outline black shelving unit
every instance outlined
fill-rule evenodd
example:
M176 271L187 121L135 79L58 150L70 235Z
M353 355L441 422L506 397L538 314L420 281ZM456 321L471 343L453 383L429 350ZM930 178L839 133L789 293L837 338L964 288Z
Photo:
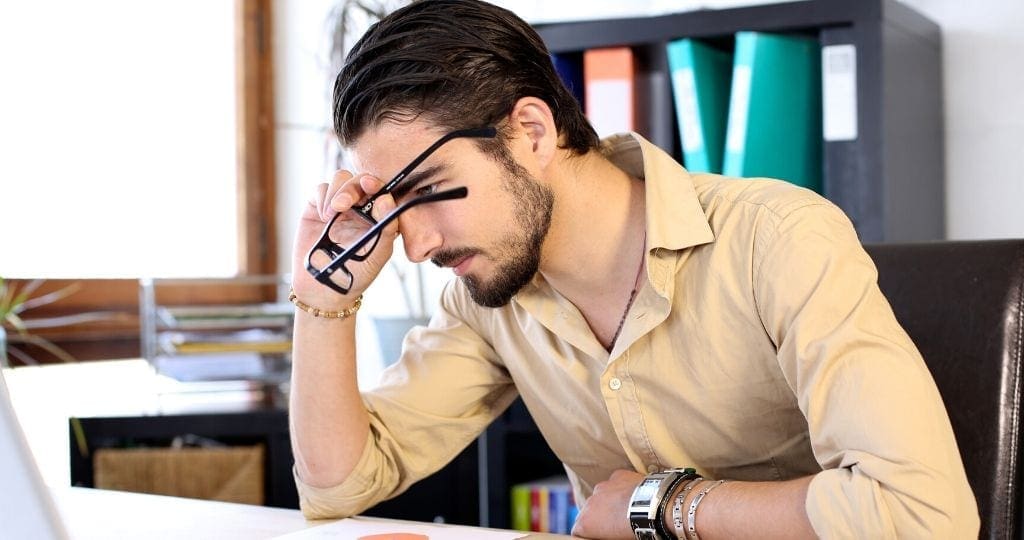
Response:
M229 445L246 445L263 444L265 449L264 478L264 502L268 506L298 509L298 496L292 473L294 460L290 443L288 416L285 409L261 405L250 410L226 412L211 411L182 414L161 414L115 417L88 417L72 418L69 422L70 481L73 486L94 487L93 453L100 448L147 447L167 447L173 438L182 435L195 435ZM415 484L402 494L365 511L363 515L430 522L437 521L467 525L479 524L477 445L470 445L450 463L431 476ZM79 428L84 448L79 447Z
M818 36L823 44L852 44L856 49L856 97L858 136L855 140L825 143L824 195L843 209L852 219L863 242L921 241L945 238L945 177L941 30L934 22L896 0L808 0L721 10L707 10L658 16L539 25L537 29L552 53L571 54L596 47L631 46L640 62L638 87L650 132L643 134L666 151L680 155L665 47L669 41L685 37L698 38L726 44L741 30L796 33Z
M565 473L565 469L546 443L521 399L517 399L502 415L498 417L478 439L477 444L479 460L479 525L489 527L510 528L510 488L517 484Z

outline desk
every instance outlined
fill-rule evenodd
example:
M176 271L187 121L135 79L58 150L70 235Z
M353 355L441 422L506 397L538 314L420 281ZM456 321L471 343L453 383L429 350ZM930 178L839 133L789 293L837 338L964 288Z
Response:
M69 436L68 417L92 418L88 434L100 437L124 435L129 426L151 419L148 437L163 437L188 417L190 430L217 436L214 419L239 415L266 407L265 399L250 392L203 393L183 392L180 384L155 373L145 360L123 360L13 368L4 371L14 406L47 484L54 486L72 485L69 447L73 456L78 453ZM448 523L508 527L509 487L513 484L564 472L560 463L551 453L520 403L504 413L479 442L471 445L442 470L411 487L407 492L366 512L370 515L430 521L441 515ZM284 430L287 426L286 413L281 409L256 414L264 425L235 426L234 430L261 429L279 442L269 459L286 466L272 466L265 476L273 486L266 502L294 508L298 504L290 474L291 456ZM91 478L88 464L78 463L79 470Z
M454 539L509 540L518 538L541 539L570 538L562 535L536 534L461 526L424 523L361 517L340 520L306 521L298 510L293 510L83 488L66 487L53 490L55 500L72 540L143 539L182 539L251 540L282 537L298 539L307 538L336 538L349 540L370 534L407 532L426 535L431 539Z

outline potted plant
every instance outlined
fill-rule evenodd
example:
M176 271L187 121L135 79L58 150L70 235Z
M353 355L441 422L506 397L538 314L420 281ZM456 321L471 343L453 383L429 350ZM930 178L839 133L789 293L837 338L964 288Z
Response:
M75 361L73 357L60 347L48 340L30 333L34 329L67 325L94 318L96 314L89 314L26 320L21 316L25 311L56 302L70 295L78 289L78 284L73 284L35 297L31 296L41 287L45 280L39 279L29 281L20 287L0 275L0 367L10 367L12 358L27 366L39 363L23 349L11 345L34 345L65 362Z

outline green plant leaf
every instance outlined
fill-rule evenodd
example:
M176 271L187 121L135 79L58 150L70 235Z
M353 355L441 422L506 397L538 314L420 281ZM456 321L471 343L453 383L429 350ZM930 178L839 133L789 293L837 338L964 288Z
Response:
M16 314L12 312L7 314L5 320L9 322L11 326L21 334L27 334L27 329L23 320Z
M26 353L15 348L11 348L9 347L6 351L9 357L15 358L25 365L38 365L38 362Z
M47 339L29 334L22 334L24 335L9 336L9 341L14 342L26 343L40 347L62 361L68 363L77 361L72 355L57 345Z
M80 283L75 282L68 285L57 290L32 299L24 300L18 308L16 308L16 312L20 312L56 302L71 295L78 291L81 287ZM38 285L32 289L33 291L38 288ZM26 289L30 288L26 285Z
M22 287L22 291L15 296L10 311L17 312L27 309L24 306L30 295L38 289L43 284L45 280L41 279L34 279Z

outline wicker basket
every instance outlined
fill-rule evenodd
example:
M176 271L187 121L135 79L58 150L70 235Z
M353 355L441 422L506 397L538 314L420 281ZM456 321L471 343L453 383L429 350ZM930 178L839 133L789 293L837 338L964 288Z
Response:
M260 505L264 504L264 445L216 448L183 448L99 449L94 454L94 483L97 488Z

